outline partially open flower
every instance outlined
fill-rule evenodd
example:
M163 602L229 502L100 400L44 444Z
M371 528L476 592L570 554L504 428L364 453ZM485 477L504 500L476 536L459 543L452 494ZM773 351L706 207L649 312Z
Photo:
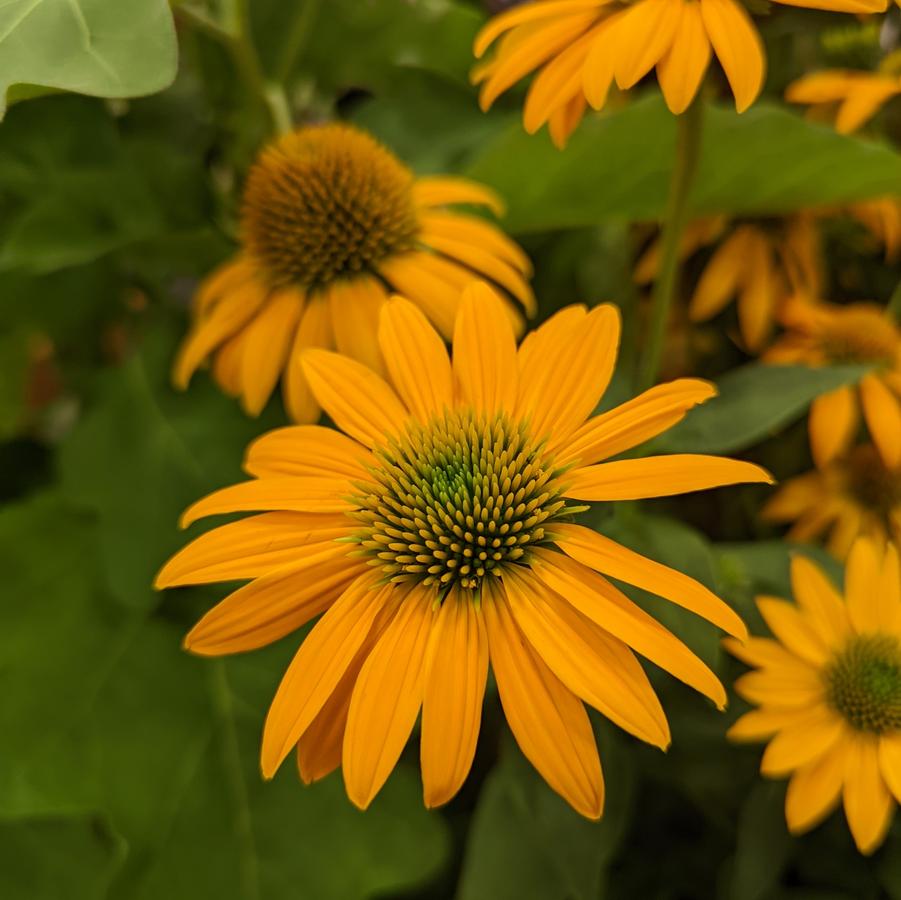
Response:
M586 817L601 815L604 789L597 748L583 701L641 739L665 749L671 739L666 718L636 652L723 706L726 694L713 672L673 635L614 586L608 576L671 600L741 638L746 632L738 616L702 584L627 549L573 520L592 503L668 496L742 482L769 482L768 474L750 463L709 456L675 455L607 461L668 429L715 392L709 383L690 379L663 384L602 415L592 415L613 374L621 326L615 306L565 308L517 346L506 305L482 283L463 293L450 360L442 339L415 304L396 298L383 305L378 334L387 380L353 359L319 349L305 351L301 360L312 391L341 432L310 425L275 430L251 445L245 466L255 479L214 493L187 510L182 523L225 513L261 511L202 535L170 560L157 578L160 587L242 579L250 581L207 614L186 637L187 648L208 656L249 650L278 640L324 612L303 642L281 683L266 721L262 749L262 772L269 778L296 747L302 779L317 780L341 765L349 797L366 808L392 771L422 709L421 761L427 806L443 804L459 790L472 764L490 661L508 722L524 753L553 787Z
M735 691L759 708L739 718L728 734L735 741L769 741L761 763L762 774L775 778L790 777L785 803L786 820L793 834L811 830L843 800L846 818L859 851L869 855L883 842L901 795L901 572L897 548L860 538L855 544L847 564L844 597L813 562L799 555L792 562L792 582L795 604L771 597L758 598L757 605L775 639L753 637L743 644L727 639L726 644L734 655L757 669L736 680Z
M820 366L842 364L870 365L873 369L861 379L859 387L847 386L816 399L812 404L809 420L811 449L816 465L825 467L851 446L857 434L861 409L871 436L886 466L893 468L901 467L901 330L890 313L873 304L859 303L843 306L806 302L802 300L785 306L783 322L789 330L774 344L763 358L769 363Z
M787 538L799 542L810 542L825 536L828 550L840 559L844 560L857 536L866 536L878 542L893 541L901 545L901 470L887 468L873 445L861 445L822 469L813 471L787 481L763 509L762 519L774 522L793 523Z
M499 42L495 56L475 68L472 79L482 85L480 102L486 110L499 96L528 74L538 71L530 87L524 111L524 126L532 134L546 123L557 146L564 145L581 120L589 104L596 109L603 108L614 82L621 90L633 87L654 68L669 109L681 114L693 100L715 53L728 79L739 111L744 111L755 101L763 86L766 64L763 43L743 3L733 0L637 0L623 3L616 0L542 0L520 5L493 18L476 37L474 52L480 59L495 42ZM855 13L884 12L888 0L779 0L788 5Z
M417 177L382 145L362 131L341 123L301 128L265 148L248 175L244 192L241 251L202 284L194 301L194 324L181 348L173 370L175 383L184 389L196 369L211 356L213 376L225 392L238 397L250 415L259 414L281 376L288 414L297 422L314 422L321 413L301 367L300 356L307 346L334 348L380 372L385 371L376 336L380 310L392 288L414 301L447 339L452 335L461 289L474 278L489 278L502 290L511 318L521 324L517 304L532 314L535 302L528 282L532 267L522 250L489 221L447 208L459 204L486 206L498 215L503 210L499 198L486 187L457 177Z

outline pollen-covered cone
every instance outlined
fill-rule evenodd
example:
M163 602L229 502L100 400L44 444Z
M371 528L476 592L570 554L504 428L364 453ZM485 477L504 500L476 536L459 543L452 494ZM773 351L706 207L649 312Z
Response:
M901 330L890 313L874 304L858 303L842 306L811 302L798 298L784 307L781 319L788 330L763 356L764 361L776 364L818 365L857 364L871 367L858 386L846 386L816 399L812 404L809 419L809 433L812 453L817 466L824 468L850 448L859 430L861 414L886 467L893 469L901 468Z
M752 105L763 87L766 65L763 43L744 4L737 0L637 0L623 3L616 0L540 0L516 6L492 19L477 36L473 50L479 59L497 42L495 54L474 68L472 80L481 85L480 104L487 110L499 96L530 73L537 72L530 86L524 109L524 126L532 134L547 123L554 143L563 147L589 107L602 109L614 84L621 89L631 88L656 67L656 74L670 111L682 114L694 99L714 54L725 72L740 112ZM888 0L780 0L788 5L853 13L882 12Z
M896 73L847 70L826 70L805 75L790 85L786 91L786 99L790 102L812 106L817 111L835 111L835 128L839 133L848 134L855 132L871 120L888 101L901 93L901 75Z
M238 579L250 581L202 618L185 640L189 650L211 655L246 651L281 638L322 613L288 668L268 714L262 744L262 772L269 778L295 747L303 780L316 780L341 765L350 800L364 808L387 780L421 712L421 757L425 803L432 807L452 798L467 776L476 746L488 667L492 667L507 720L520 747L552 787L588 818L601 815L604 790L600 762L584 702L642 740L665 749L671 739L666 719L636 653L723 706L726 693L714 674L686 646L616 588L609 578L637 586L698 614L734 636L746 634L740 618L704 586L573 521L586 503L666 496L742 482L769 482L767 473L750 463L688 454L607 461L666 430L715 393L707 382L687 379L660 385L607 413L592 415L613 374L621 328L614 306L565 308L517 346L505 303L482 282L463 292L449 359L443 340L416 305L397 297L384 304L377 333L386 368L384 378L351 358L322 350L307 350L302 362L313 393L340 431L298 425L267 434L250 447L246 467L255 479L214 493L185 512L185 526L203 516L254 511L260 513L205 533L173 558L158 576L159 587Z
M718 315L734 300L736 304L741 341L749 352L758 352L770 336L782 306L795 294L819 296L823 278L822 246L815 221L811 214L800 213L778 222L744 221L727 222L723 217L697 220L687 228L680 249L681 258L685 260L704 247L718 242L701 274L689 304L689 316L694 323L707 321ZM659 239L652 242L636 265L634 276L636 283L643 285L653 281L659 272L660 244Z
M728 734L734 741L769 741L761 763L762 774L775 778L790 777L785 803L786 822L794 834L812 829L842 801L852 836L861 852L869 855L882 843L901 795L901 572L897 547L861 538L855 543L847 564L843 596L812 561L800 555L793 560L791 575L795 604L773 597L759 597L756 604L774 637L725 642L734 655L756 669L735 681L736 692L758 708L739 718Z
M888 469L874 446L864 443L823 467L787 481L762 509L762 518L769 522L792 523L788 535L789 540L804 543L824 539L828 550L839 559L845 559L858 536L865 536L880 543L889 540L901 545L901 468Z
M301 356L308 346L335 349L384 375L385 365L376 336L380 310L392 289L413 300L446 339L452 336L461 289L476 277L491 280L502 294L510 316L521 327L520 307L531 316L535 302L529 283L531 265L521 248L486 219L449 208L458 205L486 207L499 216L502 201L485 186L457 177L417 177L367 133L341 123L301 128L264 148L248 176L244 190L240 252L203 282L194 298L192 327L179 352L172 375L177 386L184 389L199 366L211 359L213 377L225 392L239 398L248 415L260 414L280 378L286 407L294 422L316 422L321 410L302 369Z

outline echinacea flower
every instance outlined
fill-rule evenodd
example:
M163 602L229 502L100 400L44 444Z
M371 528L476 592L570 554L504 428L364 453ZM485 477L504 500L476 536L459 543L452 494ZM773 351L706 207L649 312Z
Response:
M736 300L739 328L745 347L752 352L760 350L771 333L778 311L788 298L797 293L818 297L822 280L822 264L820 239L812 215L800 213L779 221L737 221L729 225L723 217L697 220L687 228L680 249L680 256L684 261L698 250L719 240L719 245L706 264L689 303L689 316L694 323L707 321L719 314L732 300ZM654 240L636 265L634 277L637 284L648 284L656 278L659 270L660 249L659 240Z
M592 415L613 374L620 330L616 307L567 307L517 345L504 302L482 283L463 292L449 359L442 339L415 304L395 297L382 308L378 337L386 365L386 380L352 358L318 349L307 350L301 360L312 391L341 432L310 425L275 430L251 445L245 466L255 479L214 493L185 512L183 524L221 513L263 512L205 533L175 556L157 577L161 587L236 579L252 579L202 618L186 638L187 648L206 656L250 650L283 637L320 614L282 680L265 723L261 770L269 778L296 747L301 777L309 783L341 765L349 798L365 809L391 773L422 709L421 758L426 805L443 804L460 789L473 759L489 662L512 733L548 783L586 817L601 815L604 779L584 701L641 739L664 749L671 740L665 715L635 654L642 655L722 706L726 695L717 678L687 647L617 589L605 575L670 599L740 638L746 632L738 616L704 586L571 521L587 503L667 496L741 482L770 482L768 474L750 463L709 456L675 455L605 462L669 428L715 392L707 382L688 379L658 386L607 413Z
M901 74L886 72L875 72L837 69L810 73L792 83L786 91L786 99L793 103L810 105L816 108L827 110L835 109L835 128L839 133L848 134L855 132L868 122L893 97L901 94Z
M499 40L495 55L474 69L473 80L481 85L480 103L485 110L503 93L531 72L538 72L530 86L524 109L524 128L533 134L547 123L554 143L562 147L580 122L589 104L595 109L603 109L614 82L621 89L631 88L656 67L657 78L671 112L684 113L697 93L714 53L728 78L739 112L751 106L763 87L766 64L763 43L743 3L732 0L542 0L515 7L491 19L477 36L473 51L479 59ZM783 4L852 13L884 12L888 0L780 0Z
M866 536L878 542L889 540L901 545L901 469L888 469L880 455L872 445L863 444L821 469L817 469L787 481L763 508L762 518L768 522L793 523L787 535L789 540L808 543L825 535L827 549L839 559L845 559L857 536Z
M861 538L855 544L848 559L843 596L816 565L800 555L793 560L791 574L795 604L773 597L759 597L756 603L775 639L753 637L743 644L727 638L726 643L733 654L757 670L737 679L735 691L758 708L741 717L728 732L734 741L767 741L760 772L771 778L790 777L785 802L786 821L792 833L805 833L825 818L842 800L848 825L859 851L869 855L882 843L901 795L901 573L897 548Z
M461 289L475 278L491 279L504 293L511 317L518 320L517 302L531 315L536 304L528 282L532 267L522 250L489 221L447 207L462 204L488 207L496 214L503 212L499 197L482 185L457 177L418 177L370 135L346 124L303 127L265 147L248 175L244 190L240 252L204 281L194 299L194 323L179 352L173 375L177 387L185 388L196 369L211 356L213 377L226 393L239 397L247 414L259 414L281 376L285 406L295 422L315 422L321 412L299 364L303 350L310 345L334 349L384 373L376 335L380 310L391 289L403 293L420 307L445 338L451 338Z
M870 434L887 467L901 467L901 330L890 313L874 304L860 303L843 306L798 301L784 307L783 323L789 330L768 350L763 359L769 363L820 366L840 364L860 364L874 367L861 381L859 387L846 386L816 399L812 404L809 420L811 451L818 467L826 466L851 446L858 432L861 408Z

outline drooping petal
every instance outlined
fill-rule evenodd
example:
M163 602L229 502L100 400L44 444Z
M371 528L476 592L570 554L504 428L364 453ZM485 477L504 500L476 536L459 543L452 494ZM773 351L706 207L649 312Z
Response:
M196 654L214 656L246 651L265 646L295 631L329 608L366 569L365 564L347 559L347 547L332 542L316 552L263 575L231 594L209 611L189 632L184 641L185 648Z
M283 376L283 390L285 406L292 420L299 423L313 423L320 417L320 408L311 390L303 370L301 361L304 350L309 347L331 348L334 344L329 303L322 294L308 299L297 328L295 338Z
M889 827L894 809L894 803L881 774L878 753L879 739L873 735L864 735L851 739L846 758L843 794L845 812L852 835L859 850L865 855L871 854L882 842Z
M787 726L797 721L797 714L795 710L784 710L768 709L754 709L740 717L729 729L727 733L728 739L737 742L757 742L768 739Z
M657 65L658 80L670 111L678 115L686 110L696 95L711 59L711 47L703 21L700 4L696 2L684 2L682 6L682 13L669 51Z
M569 556L602 574L658 595L710 621L732 635L743 639L747 637L747 629L739 616L711 591L699 582L680 572L645 557L584 526L566 523L552 526L552 537L557 546Z
M869 431L878 450L887 468L894 469L901 466L901 401L876 374L870 374L861 379L860 390L863 410Z
M502 231L485 220L457 212L427 211L420 216L424 242L428 243L433 235L449 238L485 248L498 258L503 260L526 276L532 275L532 264L528 257L518 244L505 235Z
M431 808L446 803L457 793L468 775L474 757L481 721L481 712L489 665L488 641L482 612L468 592L452 591L443 602L435 621L425 679L422 716L421 759L425 806Z
M720 457L689 454L674 454L639 459L615 461L576 469L566 475L565 497L589 501L633 500L675 495L742 483L773 483L772 477L762 468L752 463Z
M744 112L756 99L763 87L766 65L765 54L762 41L746 8L735 0L700 0L704 24L714 50L726 74L735 97L737 112Z
M831 750L812 762L796 770L792 776L786 792L785 809L788 828L794 834L802 833L812 828L835 808L840 798L846 762L847 744L840 740Z
M851 386L844 386L829 393L817 397L812 403L808 423L811 450L816 466L821 469L826 467L852 444L859 425L859 409L854 390Z
M363 364L381 376L384 372L384 365L377 338L381 310L387 298L387 293L382 283L376 277L365 275L354 278L335 281L328 290L328 300L337 351Z
M546 585L573 605L578 611L643 656L711 699L720 709L726 705L726 694L722 685L710 669L677 638L607 581L584 566L560 554L537 548L533 553L532 567L538 576Z
M309 349L304 352L302 362L304 373L319 404L343 431L370 448L384 444L387 438L401 432L409 414L395 392L386 382L360 363L329 351Z
M443 341L422 312L413 303L396 296L388 302L382 314L378 335L390 378L398 394L409 410L423 423L453 406L453 379L450 362Z
M883 779L897 802L901 804L901 733L883 734L879 739L879 761L880 769Z
M376 589L377 574L368 572L357 578L323 616L306 637L285 673L274 698L265 722L261 753L261 766L264 777L271 778L287 755L327 701L365 640L376 617L383 608L396 599L397 589L393 584Z
M747 273L747 251L754 238L754 229L750 226L743 226L735 230L717 249L706 266L699 280L689 307L689 316L694 322L706 321L719 313L736 293Z
M858 85L851 91L840 107L836 121L836 130L842 134L851 134L869 121L887 101L901 92L901 83L896 77L877 80L873 79Z
M643 670L628 647L602 630L538 581L512 571L504 575L503 583L514 618L532 647L560 680L578 697L595 708L622 728L647 742L664 749L670 744L669 727L660 703Z
M655 66L670 50L682 15L683 3L678 0L640 0L628 7L624 15L618 19L610 49L614 56L614 71L617 84L622 89L631 88Z
M516 624L502 586L487 582L483 604L492 666L506 719L522 751L551 787L584 816L594 819L601 817L604 799L604 783L594 735L584 707L572 692L564 686L530 646Z
M360 808L366 809L391 773L410 735L422 703L426 654L435 617L434 591L412 588L405 596L395 617L387 627L361 669L351 700L343 743L343 772L348 798Z
M392 285L396 292L417 304L446 339L452 336L460 299L460 286L447 277L453 275L448 269L453 268L449 262L441 260L432 254L420 251L390 257L380 265L380 273Z

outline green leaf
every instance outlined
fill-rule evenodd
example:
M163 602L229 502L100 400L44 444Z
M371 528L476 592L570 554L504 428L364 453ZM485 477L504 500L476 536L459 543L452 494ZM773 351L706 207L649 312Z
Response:
M785 788L783 784L758 783L749 796L742 811L738 826L737 843L728 892L728 900L765 900L778 885L793 848L793 841L785 825L784 804Z
M554 149L546 135L528 136L519 122L486 148L467 174L496 188L510 203L507 225L515 233L590 226L606 219L655 220L662 218L674 152L675 120L657 94L639 99L621 111L584 121L564 153ZM740 116L728 108L712 107L707 110L700 167L692 202L695 214L772 215L810 207L901 193L901 156L886 146L836 134L826 126L815 124L765 101Z
M177 63L177 47L172 17L167 0L8 0L0 9L0 118L5 110L7 92L13 84L36 85L101 97L120 98L139 96L161 90L174 80Z
M70 501L97 514L107 574L113 593L129 605L145 606L156 601L151 586L156 572L168 556L187 541L178 529L178 517L186 507L214 489L243 479L240 466L245 446L268 426L277 413L258 422L245 416L234 399L224 396L205 374L198 375L186 393L177 393L170 384L169 371L175 350L172 337L157 323L146 336L140 353L122 366L111 369L99 380L94 404L63 444L60 455L61 485Z
M19 823L0 823L0 896L16 900L20 898L32 900L106 900L114 876L126 852L120 837L110 832L102 819L88 817L32 820Z
M602 895L606 871L615 856L627 828L634 799L635 781L631 759L612 729L603 726L600 744L607 788L604 814L600 822L591 822L576 814L567 803L550 789L509 740L503 762L491 774L484 784L469 837L457 900L593 900Z
M661 436L654 444L655 449L671 452L726 453L744 449L770 437L801 416L816 397L858 380L868 371L864 366L842 366L815 368L751 364L729 372L717 382L718 396L691 411L683 422Z
M264 782L258 768L259 739L265 711L298 639L227 662L192 658L179 648L183 628L161 617L150 618L110 603L104 588L95 528L57 498L46 496L0 512L0 532L5 594L16 601L0 606L0 670L14 673L28 689L14 692L0 708L0 819L26 827L37 818L101 818L125 843L129 851L107 896L113 900L257 900L291 900L302 895L324 900L358 900L410 888L435 874L444 862L448 844L441 819L423 808L416 776L402 764L370 810L362 814L345 798L340 776L304 789L289 761L274 782ZM190 593L180 591L171 599L180 604ZM24 896L19 887L5 896Z
M115 249L159 233L165 225L162 210L139 166L130 157L109 115L98 102L72 97L53 97L13 109L3 126L4 139L0 144L0 187L11 200L3 224L0 269L22 268L40 273L89 262ZM47 141L48 120L53 122L53 141Z

